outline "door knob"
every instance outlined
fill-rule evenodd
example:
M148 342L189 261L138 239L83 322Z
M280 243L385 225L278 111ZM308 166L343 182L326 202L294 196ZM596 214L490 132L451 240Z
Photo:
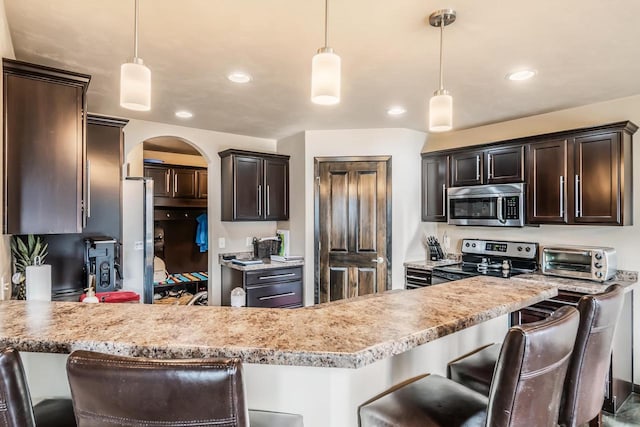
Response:
M383 257L379 257L375 259L370 260L375 263L380 264L384 263L385 259Z

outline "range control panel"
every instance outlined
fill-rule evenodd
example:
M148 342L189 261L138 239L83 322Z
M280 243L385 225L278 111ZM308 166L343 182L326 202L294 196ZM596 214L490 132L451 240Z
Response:
M538 253L538 247L537 243L526 242L494 241L474 239L463 239L462 244L462 253L468 254L501 256L528 259L537 259Z

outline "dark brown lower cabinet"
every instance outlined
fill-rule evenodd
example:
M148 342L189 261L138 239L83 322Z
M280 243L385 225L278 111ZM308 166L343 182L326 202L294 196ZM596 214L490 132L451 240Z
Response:
M633 391L633 291L628 291L625 295L622 312L616 327L611 358L611 362L605 386L605 399L602 410L615 414ZM557 296L553 298L515 312L511 314L511 326L544 320L559 308L565 305L577 306L579 300L584 294L565 291L559 291Z
M231 305L230 291L236 287L243 287L246 293L246 307L277 308L297 308L303 306L303 266L275 268L269 268L254 270L240 270L223 265L221 269L222 281L222 305L227 306Z

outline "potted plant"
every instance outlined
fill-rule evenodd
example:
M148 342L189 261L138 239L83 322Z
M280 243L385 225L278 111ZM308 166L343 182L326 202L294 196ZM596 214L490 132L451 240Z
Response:
M47 255L48 244L39 236L26 235L26 243L18 236L12 236L11 241L11 251L13 259L13 269L14 273L12 279L14 286L12 294L18 299L26 300L26 266L35 265L36 258L38 257L41 264Z

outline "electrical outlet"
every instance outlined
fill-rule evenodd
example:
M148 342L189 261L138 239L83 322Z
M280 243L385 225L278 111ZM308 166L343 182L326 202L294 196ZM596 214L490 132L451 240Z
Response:
M218 246L221 250L222 249L226 247L226 242L224 237L220 237L218 240Z
M251 237L246 237L246 246L249 247L253 245L252 240L253 242L253 238Z

